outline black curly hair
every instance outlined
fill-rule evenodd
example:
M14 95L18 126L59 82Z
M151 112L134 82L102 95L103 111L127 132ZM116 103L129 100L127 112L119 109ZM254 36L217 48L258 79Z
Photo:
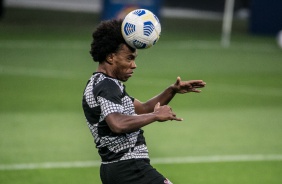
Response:
M93 32L92 36L93 40L91 44L91 48L90 53L92 57L95 62L100 62L100 63L106 60L106 58L110 53L114 53L118 51L120 47L121 44L125 44L127 45L122 35L121 30L122 21L120 18L119 20L113 19L114 20L109 20L103 21L98 25L97 29ZM133 51L136 50L130 47L128 47Z

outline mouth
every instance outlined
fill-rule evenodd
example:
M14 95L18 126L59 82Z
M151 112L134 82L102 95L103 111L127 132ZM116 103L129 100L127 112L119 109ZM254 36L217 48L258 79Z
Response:
M123 78L123 80L120 80L124 82L126 81L130 78L132 77L133 73L133 72L129 73L126 73Z

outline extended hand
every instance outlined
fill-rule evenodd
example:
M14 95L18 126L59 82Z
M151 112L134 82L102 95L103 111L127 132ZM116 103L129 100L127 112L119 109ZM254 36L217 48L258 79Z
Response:
M154 113L157 117L157 121L162 121L160 122L170 120L182 121L184 119L180 118L177 118L175 113L173 113L171 107L167 105L161 106L160 105L159 101L155 106L153 114Z
M177 79L175 83L172 87L176 94L177 93L181 93L181 94L190 92L194 92L198 93L202 91L196 88L201 88L205 87L206 83L202 80L193 80L185 81L181 81L181 78L179 77L177 77Z

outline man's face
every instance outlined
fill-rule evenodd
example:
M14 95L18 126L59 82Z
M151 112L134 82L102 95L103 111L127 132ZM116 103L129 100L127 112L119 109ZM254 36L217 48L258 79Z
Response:
M128 80L133 74L133 70L137 67L135 63L135 60L137 56L137 51L131 51L126 44L122 44L118 52L117 53L113 53L113 73L115 77L119 80L124 82Z

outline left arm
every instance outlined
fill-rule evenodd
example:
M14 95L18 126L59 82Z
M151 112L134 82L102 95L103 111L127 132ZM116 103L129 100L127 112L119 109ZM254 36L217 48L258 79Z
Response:
M185 94L183 93L194 92L199 93L202 91L196 88L202 88L204 87L206 83L201 80L199 80L181 81L181 77L177 77L177 78L176 82L163 91L163 92L144 103L143 103L136 99L134 101L135 110L137 114L139 114L150 113L154 111L155 104L156 105L159 101L161 106L166 105L173 99L176 93Z

